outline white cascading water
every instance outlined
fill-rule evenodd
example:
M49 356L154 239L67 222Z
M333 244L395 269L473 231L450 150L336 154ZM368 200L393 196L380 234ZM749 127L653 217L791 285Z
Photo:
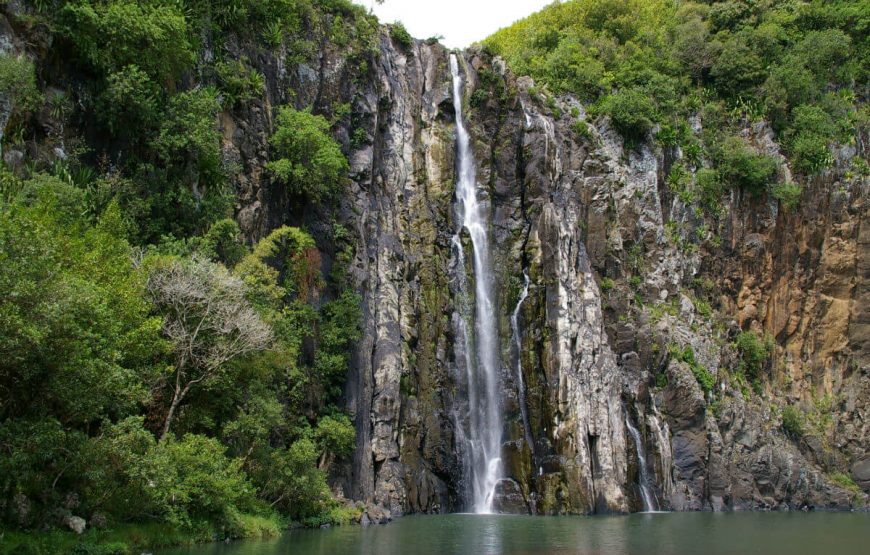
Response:
M650 481L644 448L639 431L632 425L630 418L626 414L625 423L634 440L638 457L638 462L640 469L640 489L645 512L653 512L657 510L655 498L651 491L650 485Z
M526 393L522 369L522 340L519 328L518 320L520 311L523 303L528 296L529 280L528 274L525 270L523 273L524 283L523 288L520 293L516 306L511 316L511 320L512 334L516 351L516 374L518 394L522 417L525 438L532 456L533 462L535 457L535 449L530 426L527 408Z
M478 202L475 166L468 133L464 125L462 113L462 98L463 84L456 55L450 54L450 64L453 86L453 100L456 123L457 157L456 204L457 228L453 241L457 254L460 272L464 271L464 254L461 241L463 230L467 230L472 242L474 282L474 337L470 339L467 326L463 329L465 346L473 348L473 353L466 352L465 362L468 385L468 433L461 437L466 442L465 451L470 460L466 462L472 486L472 502L475 513L491 513L495 486L501 476L501 446L502 426L499 402L500 379L499 374L498 338L492 289L493 272L490 264L486 213L483 206ZM460 288L468 281L460 280ZM463 299L468 300L470 295L465 294Z

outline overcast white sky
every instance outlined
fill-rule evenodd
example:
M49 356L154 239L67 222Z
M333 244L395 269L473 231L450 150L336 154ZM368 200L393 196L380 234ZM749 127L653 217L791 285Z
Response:
M357 3L372 9L383 23L402 22L414 37L422 39L437 35L444 35L442 43L451 48L462 48L485 38L495 31L537 11L544 6L550 4L553 0L385 0L380 6L373 0L353 0Z

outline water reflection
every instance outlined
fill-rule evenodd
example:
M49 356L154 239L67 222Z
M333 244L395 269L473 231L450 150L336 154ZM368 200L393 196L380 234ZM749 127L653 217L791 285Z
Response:
M159 552L159 555L518 555L727 555L749 554L768 555L867 554L870 543L870 515L835 513L748 513L726 514L700 513L659 513L624 516L580 517L531 517L488 515L459 515L406 517L386 526L333 528L325 530L298 530L271 541L217 544Z

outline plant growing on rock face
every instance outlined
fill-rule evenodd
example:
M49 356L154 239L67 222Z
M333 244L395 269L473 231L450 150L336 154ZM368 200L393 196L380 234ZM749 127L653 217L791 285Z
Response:
M614 127L628 142L633 143L643 140L652 128L655 115L655 107L645 92L635 89L625 89L607 98L603 105L603 111L609 115Z
M760 378L760 374L773 354L774 344L772 336L768 335L761 339L754 332L749 331L738 334L736 341L736 346L740 355L739 370L745 374L750 380L754 381Z
M405 27L401 22L397 21L390 26L390 36L399 46L405 49L410 48L413 44L413 39Z
M188 38L188 25L181 7L175 2L141 2L129 0L112 0L104 2L87 1L67 2L57 15L59 34L70 42L76 60L101 74L109 74L135 63L152 78L163 83L171 82L185 69L193 63L195 56Z
M791 405L786 405L782 411L782 427L784 432L789 436L796 439L802 437L804 432L803 427L803 418L801 412L795 407Z
M715 377L702 365L697 360L693 349L691 345L687 345L681 349L675 345L669 345L669 352L675 359L687 364L704 392L709 393L715 385Z
M771 190L771 195L776 199L780 201L785 208L792 210L798 206L802 191L800 185L790 182L782 182L773 186Z
M272 341L271 328L262 321L245 297L245 287L242 281L230 275L224 267L198 258L187 261L175 260L162 263L158 259L157 266L150 274L146 288L153 303L164 315L163 333L172 342L175 360L165 380L171 393L171 400L166 412L160 435L161 439L168 434L177 409L194 387L207 384L219 376L227 363L237 357L266 349Z
M324 117L312 114L308 111L299 111L285 105L279 111L276 121L276 129L269 141L279 158L268 163L266 167L281 182L286 185L291 193L304 197L316 203L335 196L338 192L348 167L347 161L342 153L338 144L329 134L330 124Z
M744 140L738 137L733 137L723 144L717 156L720 174L725 182L733 186L744 189L755 195L761 194L776 175L778 168L778 163L773 157L754 152Z
M41 97L36 84L35 69L33 63L23 57L14 56L3 52L0 56L0 106L8 103L12 113L22 115L27 113L36 107Z
M234 60L219 62L215 67L220 84L221 90L224 94L225 106L232 107L239 102L246 102L259 97L263 94L265 87L264 76L255 69L249 66L245 57L240 60Z

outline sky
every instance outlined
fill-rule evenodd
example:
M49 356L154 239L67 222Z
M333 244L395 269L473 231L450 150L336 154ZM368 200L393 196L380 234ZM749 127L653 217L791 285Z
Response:
M550 4L553 0L386 0L380 5L373 0L354 0L354 2L370 8L378 16L382 23L402 22L413 37L423 39L437 35L443 35L442 43L451 48L462 48L485 38L497 30L537 11L546 5Z

